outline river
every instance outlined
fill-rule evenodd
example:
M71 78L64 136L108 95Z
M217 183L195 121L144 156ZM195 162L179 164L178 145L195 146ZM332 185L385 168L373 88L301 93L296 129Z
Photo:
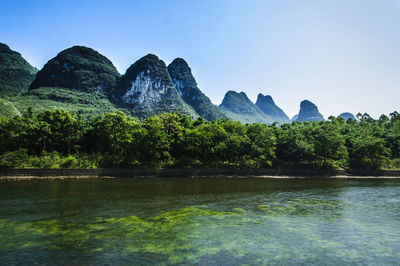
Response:
M153 178L127 179L105 179L17 181L0 183L0 265L20 264L63 265L152 265L156 264L237 265L247 264L252 265L272 264L293 265L305 264L328 265L394 265L400 263L400 180L378 180L268 179L178 178Z

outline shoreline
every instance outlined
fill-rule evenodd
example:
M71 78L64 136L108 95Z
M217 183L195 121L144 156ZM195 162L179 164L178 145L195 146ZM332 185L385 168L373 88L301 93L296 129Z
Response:
M308 179L319 180L341 180L339 179L348 180L400 180L400 176L342 176L344 175L336 176L325 177L307 176L234 176L221 175L217 176L181 176L177 177L167 176L137 176L129 177L107 176L0 176L0 182L5 181L42 181L77 180L102 179L129 179L162 178L172 178L195 179L202 179L200 178L209 179L253 179L276 180L304 180Z
M77 179L91 179L142 178L150 178L154 177L161 178L216 178L239 179L377 179L400 179L400 170L376 170L368 171L364 170L352 171L325 169L132 169L120 168L98 169L38 169L40 168L30 169L26 168L24 169L0 169L0 181L9 180L54 180Z

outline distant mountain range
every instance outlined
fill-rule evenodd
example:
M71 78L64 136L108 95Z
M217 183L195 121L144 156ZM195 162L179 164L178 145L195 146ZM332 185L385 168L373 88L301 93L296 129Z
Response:
M121 75L110 60L93 49L82 46L75 46L62 51L46 63L43 68L39 71L28 63L18 52L12 51L6 44L0 44L0 115L9 117L21 114L29 108L35 113L45 110L59 108L78 113L86 119L107 112L114 112L119 110L141 119L166 112L177 112L188 115L194 118L201 117L211 121L218 119L228 118L246 123L288 123L292 121L320 121L324 119L314 104L306 100L301 102L299 114L290 120L283 110L277 106L270 95L259 94L256 103L252 102L244 92L228 91L220 105L216 107L205 94L200 90L188 64L183 58L177 58L168 66L155 55L149 54L139 59L126 70L125 74ZM355 119L353 115L348 113L343 113L340 117Z

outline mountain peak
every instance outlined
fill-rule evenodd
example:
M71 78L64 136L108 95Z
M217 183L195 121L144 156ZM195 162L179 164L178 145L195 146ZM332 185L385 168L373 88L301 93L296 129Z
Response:
M56 57L47 62L45 66L38 72L36 78L30 86L30 90L36 89L40 87L59 87L77 90L87 92L94 92L96 91L109 93L115 87L117 79L120 75L110 60L93 49L83 46L74 46L58 53Z
M301 108L312 108L317 109L317 106L315 104L308 100L303 100L302 102L301 100L300 107Z
M285 114L283 110L277 106L270 95L268 95L264 96L264 95L260 93L257 98L256 105L267 115L274 121L282 123L286 123L290 121L289 117Z
M234 120L240 121L244 123L252 123L256 122L263 123L272 123L271 119L257 106L247 97L246 93L242 92L239 93L231 90L225 94L225 96L219 108L225 113L225 115Z
M129 108L133 114L141 118L144 118L152 115L175 111L195 116L195 112L182 99L175 88L167 69L165 63L153 54L148 54L138 60L128 68L126 72L119 81L116 89L115 98Z
M191 69L185 60L181 58L176 58L168 65L168 69L169 75L170 75L172 80L185 80L186 83L190 83L191 86L196 86L197 88L197 83L193 75L192 74ZM181 86L177 86L177 87L178 92L180 90L178 87L180 87Z
M260 102L258 101L263 102L269 104L275 104L271 96L269 95L265 95L265 96L261 93L259 93L257 97L257 102Z
M178 58L180 57L176 58L172 61L170 65L172 65L179 66L179 65L183 67L189 67L188 63L182 58Z
M324 121L324 120L323 116L319 113L317 106L315 104L308 100L303 100L300 104L300 110L297 119L297 121L303 122L306 121Z
M338 117L340 117L346 120L346 121L350 119L356 120L355 116L351 113L347 112L343 112L345 113L341 113Z
M208 120L215 120L219 118L227 118L215 105L214 106L208 97L198 88L197 83L191 71L191 69L185 60L181 58L176 58L168 67L168 72L175 87L179 94L185 102L189 105L201 116Z
M157 55L150 53L144 56L140 59L138 60L144 60L157 61L161 61Z
M225 97L230 96L236 95L239 93L237 92L232 90L228 90L225 95Z
M59 54L63 54L67 53L76 52L81 54L88 53L99 53L93 49L88 47L79 45L76 45L69 48L67 48L61 51Z
M12 51L7 44L1 43L0 44L0 51L1 53L8 52L12 52Z
M132 79L136 79L136 78L140 73L144 71L149 72L146 74L152 75L156 75L160 74L159 77L162 77L164 81L168 81L170 78L168 74L169 73L165 73L166 68L166 64L156 55L152 54L147 54L139 59L129 67L124 75L124 78ZM157 72L162 71L159 73Z
M240 109L241 111L239 112L248 112L252 113L254 108L254 107L251 106L254 105L244 92L239 93L235 91L231 90L229 90L225 95L220 107L224 107L239 111ZM241 105L244 104L246 105Z

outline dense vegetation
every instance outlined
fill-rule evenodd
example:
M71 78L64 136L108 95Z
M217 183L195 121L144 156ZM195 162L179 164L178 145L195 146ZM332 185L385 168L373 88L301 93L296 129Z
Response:
M59 110L49 110L34 116L29 108L21 117L17 116L10 118L0 117L0 166L5 167L180 167L257 168L280 167L345 168L399 168L400 156L400 114L394 112L388 117L383 115L377 120L372 119L368 114L358 115L359 121L330 117L328 121L316 122L295 122L278 126L258 123L246 124L230 120L218 120L210 123L202 118L192 120L187 116L174 113L168 113L148 118L143 121L127 116L121 112L105 114L87 121L83 120L78 114L74 116L67 112Z
M82 117L85 120L93 118L105 113L121 111L128 112L128 111L117 107L116 105L109 101L108 97L104 94L99 92L94 92L90 93L63 88L42 87L16 96L10 97L8 101L10 105L4 106L4 110L1 109L1 97L0 100L0 115L6 116L10 118L16 115L17 110L21 113L26 112L30 107L34 114L37 114L49 110L61 109L73 113L79 113Z

